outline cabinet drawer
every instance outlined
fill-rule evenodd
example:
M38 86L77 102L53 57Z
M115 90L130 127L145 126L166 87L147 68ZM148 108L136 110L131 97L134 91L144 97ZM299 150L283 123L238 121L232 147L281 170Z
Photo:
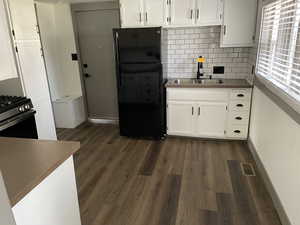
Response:
M249 111L250 109L250 100L242 101L244 100L232 100L231 102L230 100L229 109L231 111Z
M229 117L229 124L234 125L248 125L249 119L249 111L240 112L238 111L232 111L234 112L230 112Z
M248 126L242 126L244 125L238 126L240 125L236 125L234 126L229 126L228 130L227 131L227 137L232 138L246 139L248 135Z
M231 91L230 98L232 100L243 100L250 99L251 95L251 89L234 89Z
M209 102L207 101L222 102L227 102L228 100L229 95L229 91L224 89L194 89L174 88L168 88L167 91L167 96L168 100L178 100L199 101L204 101Z

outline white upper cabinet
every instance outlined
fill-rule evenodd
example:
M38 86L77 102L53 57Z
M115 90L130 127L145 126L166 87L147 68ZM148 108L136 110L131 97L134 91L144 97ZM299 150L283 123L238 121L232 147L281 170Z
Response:
M165 1L163 0L144 0L144 24L147 26L163 26L166 20L165 15Z
M256 20L257 0L224 0L224 16L222 29L221 36L221 47L249 47L253 46L255 33Z
M121 23L122 27L133 27L156 26L163 26L166 18L165 15L165 0L120 0Z
M32 0L9 0L11 16L15 33L15 39L18 40L38 40L39 38L36 16L34 5L34 1Z
M223 0L197 0L196 3L196 15L195 13L196 20L196 24L203 26L217 25L221 25L222 21L223 4Z
M174 26L190 26L195 24L195 10L196 12L195 4L195 0L184 0L186 1L180 0L169 0L168 3L170 11L169 24L169 25Z
M1 0L0 3L0 41L1 45L0 56L1 60L0 61L0 81L2 80L19 77L18 76L18 75L16 67L15 55L13 47L13 43L12 43L10 26L7 13L6 12L7 7L6 6L6 1Z
M120 0L120 4L121 22L121 26L124 27L136 27L143 26L144 19L143 16L144 15L143 8L143 0Z

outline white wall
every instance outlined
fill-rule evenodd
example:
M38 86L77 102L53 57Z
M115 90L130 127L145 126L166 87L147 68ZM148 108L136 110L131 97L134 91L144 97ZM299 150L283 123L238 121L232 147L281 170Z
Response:
M21 80L18 78L12 78L14 79L3 80L5 81L0 81L0 95L9 95L22 96L24 95L22 87Z
M16 225L11 208L11 204L10 206L9 201L7 194L5 185L2 178L1 171L0 174L0 220L1 224L10 225Z
M51 3L37 2L37 9L42 41L44 51L47 70L50 87L51 96L52 100L58 99L70 95L82 96L82 93L79 68L78 61L71 61L71 54L77 52L76 47L71 14L70 5L65 3Z
M254 88L252 111L250 129L250 137L267 172L289 218L293 225L300 225L300 206L299 202L300 198L300 125L296 123L293 119L273 102L273 101L257 88Z

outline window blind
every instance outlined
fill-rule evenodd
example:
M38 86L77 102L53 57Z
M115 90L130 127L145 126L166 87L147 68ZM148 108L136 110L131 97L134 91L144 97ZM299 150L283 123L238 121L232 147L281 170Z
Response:
M295 98L300 102L300 0L278 0L263 7L262 14L261 30L258 49L257 74L262 76L269 80L277 86Z

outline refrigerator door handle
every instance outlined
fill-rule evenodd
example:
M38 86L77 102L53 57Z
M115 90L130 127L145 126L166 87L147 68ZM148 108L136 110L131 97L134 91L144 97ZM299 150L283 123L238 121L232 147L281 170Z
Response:
M119 35L117 31L115 34L115 46L116 50L115 48L116 53L115 53L116 55L116 59L118 63L119 61L120 63L119 56L119 42L118 44ZM120 88L122 85L122 84L120 72L120 69L119 62L117 66L118 68L117 67L118 71L118 78L117 78Z

